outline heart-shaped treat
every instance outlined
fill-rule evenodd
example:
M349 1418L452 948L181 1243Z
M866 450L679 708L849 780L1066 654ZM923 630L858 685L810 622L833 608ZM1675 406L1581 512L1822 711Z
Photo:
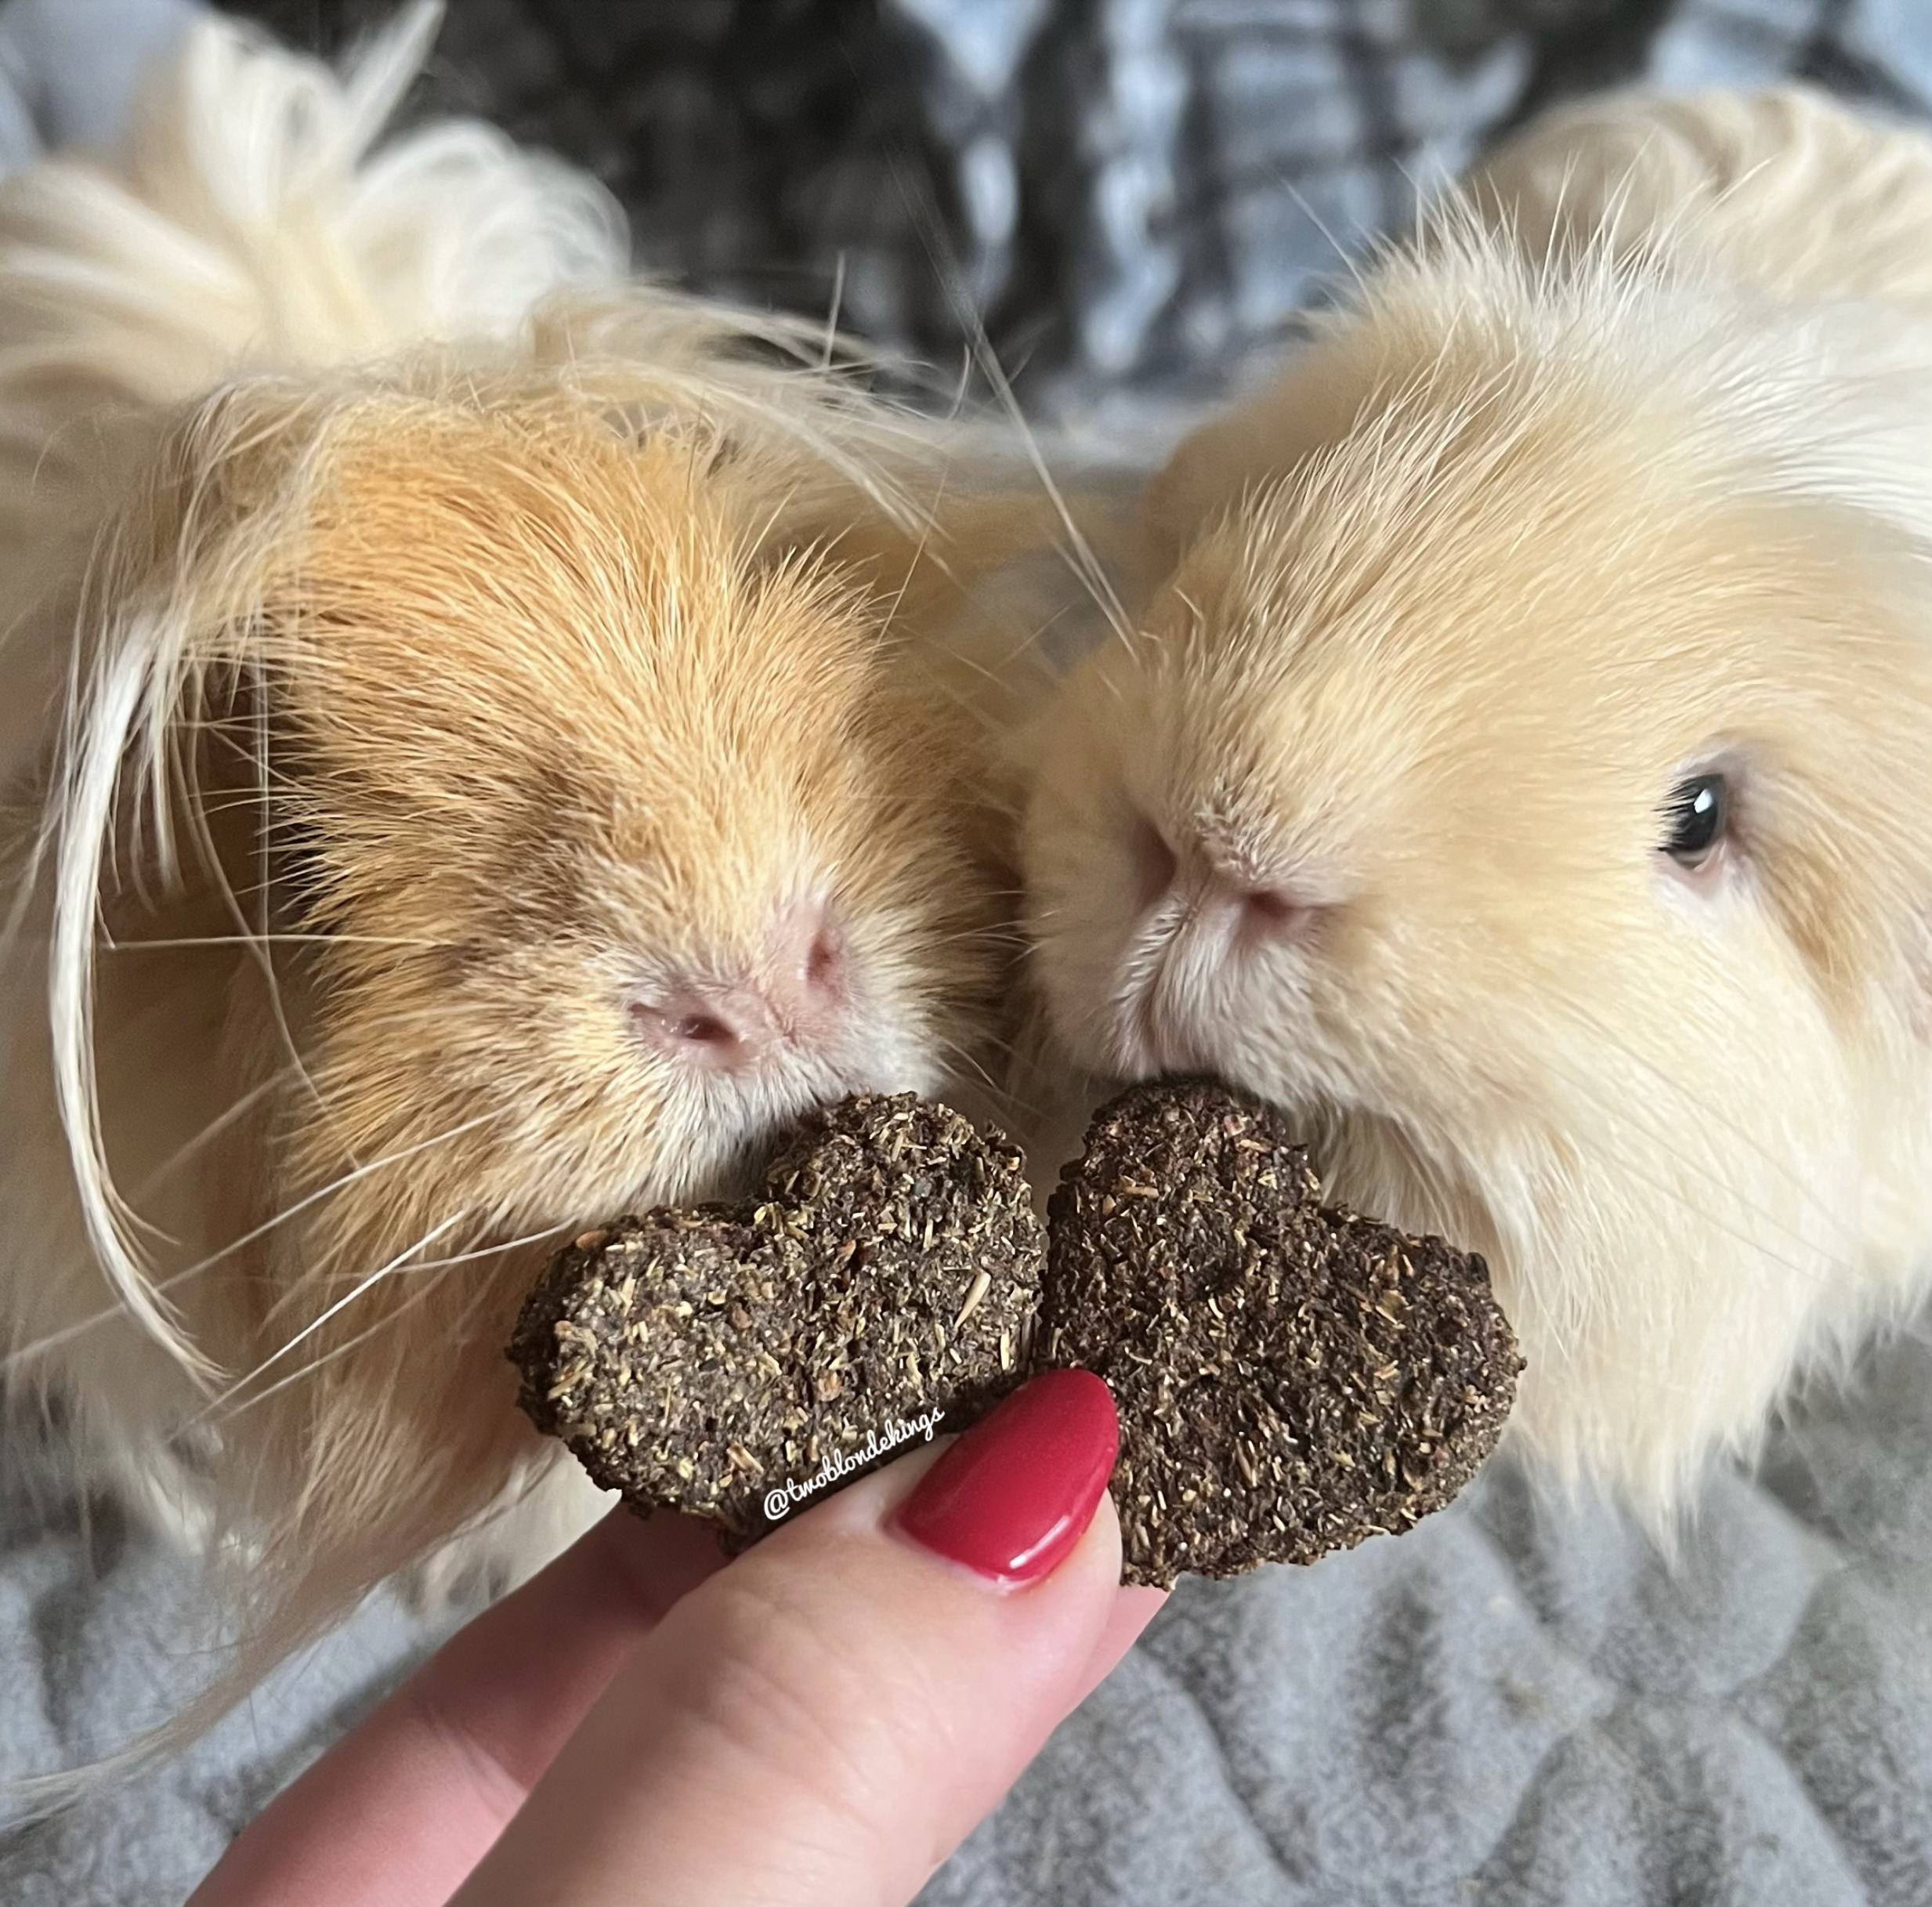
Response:
M1260 1102L1210 1081L1180 1081L1134 1087L1096 1114L1082 1160L1067 1167L1050 1203L1050 1261L1044 1301L1042 1361L1090 1369L1106 1380L1118 1405L1122 1441L1111 1487L1121 1524L1125 1581L1168 1585L1181 1572L1229 1576L1266 1561L1307 1561L1377 1533L1403 1529L1449 1500L1470 1478L1501 1434L1521 1362L1480 1258L1319 1203L1319 1184L1279 1115Z
M938 1105L907 1095L859 1096L811 1118L766 1171L761 1197L747 1205L660 1210L581 1238L555 1261L525 1302L509 1353L523 1373L519 1402L540 1428L564 1439L595 1482L640 1507L670 1506L714 1519L741 1543L763 1533L794 1507L941 1430L971 1421L1021 1382L1029 1370L1044 1240L1015 1145Z
M768 1170L763 1199L749 1206L660 1210L586 1236L559 1257L527 1300L509 1353L524 1371L520 1402L541 1428L564 1438L594 1478L641 1509L670 1506L715 1519L728 1548L743 1547L793 1509L939 1429L961 1429L1038 1367L1079 1365L1107 1380L1119 1410L1121 1446L1112 1482L1128 1582L1169 1584L1181 1572L1231 1575L1267 1561L1303 1561L1413 1523L1452 1499L1485 1458L1505 1424L1521 1361L1481 1258L1321 1203L1318 1182L1279 1113L1214 1082L1182 1080L1135 1087L1095 1114L1083 1159L1065 1170L1050 1205L1051 1240L1032 1210L1018 1149L942 1106L908 1096L857 1098L814 1117Z

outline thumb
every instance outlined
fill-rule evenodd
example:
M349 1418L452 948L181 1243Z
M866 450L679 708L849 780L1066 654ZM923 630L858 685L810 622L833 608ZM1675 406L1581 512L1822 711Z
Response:
M901 1907L1011 1784L1057 1724L1122 1653L1161 1600L1156 1592L1120 1588L1120 1536L1104 1488L1116 1455L1117 1425L1105 1385L1084 1372L1056 1370L1036 1378L942 1452L910 1456L819 1505L685 1596L634 1653L456 1899L455 1907L725 1907L754 1900L772 1907Z

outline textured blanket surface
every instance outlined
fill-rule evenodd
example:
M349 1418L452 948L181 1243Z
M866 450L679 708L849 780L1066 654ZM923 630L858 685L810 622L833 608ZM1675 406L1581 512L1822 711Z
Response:
M1754 1477L1720 1478L1673 1567L1601 1505L1541 1505L1507 1467L1417 1531L1301 1570L1183 1587L1142 1643L925 1891L926 1907L1084 1907L1133 1904L1823 1907L1932 1902L1932 1348L1912 1337L1873 1354L1851 1387L1809 1400ZM1548 98L1584 85L1642 78L1681 86L1800 74L1898 108L1932 107L1932 0L456 0L429 103L478 108L599 169L631 207L646 260L683 281L823 309L837 280L846 317L873 335L943 358L976 309L1044 406L1078 406L1101 389L1200 385L1275 332L1351 248L1406 216L1413 190ZM0 1449L0 1780L112 1748L204 1679L193 1569L63 1491L33 1451ZM0 1902L22 1907L147 1907L178 1902L239 1825L432 1642L433 1633L382 1598L177 1761L59 1821L0 1836ZM183 17L178 0L9 0L0 8L0 165L112 127L140 62ZM255 9L293 36L337 43L375 10L354 0L268 0ZM950 291L934 274L935 248L957 266Z

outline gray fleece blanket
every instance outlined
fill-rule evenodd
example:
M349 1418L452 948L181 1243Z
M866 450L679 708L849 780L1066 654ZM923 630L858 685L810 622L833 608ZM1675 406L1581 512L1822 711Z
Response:
M1932 1903L1932 1343L1910 1336L1874 1352L1851 1383L1804 1400L1754 1476L1721 1475L1671 1564L1601 1504L1539 1502L1521 1474L1494 1465L1459 1504L1406 1536L1229 1584L1185 1583L1140 1645L924 1892L925 1907L1188 1907L1649 1906L1825 1907ZM1932 103L1932 2L1918 0L898 0L818 9L860 35L844 67L801 58L792 9L606 0L458 0L433 90L568 148L573 136L630 204L653 260L713 288L759 291L750 262L776 259L802 274L843 259L848 316L885 340L939 351L960 306L931 293L931 228L880 212L910 201L850 183L885 176L882 125L923 158L945 247L1043 404L1090 403L1098 388L1196 381L1272 333L1352 243L1403 215L1413 179L1454 165L1541 100L1582 84L1643 76L1677 85L1801 74L1910 110ZM61 1486L57 1451L0 1445L0 1782L110 1750L206 1678L193 1570ZM241 1823L434 1642L436 1632L382 1597L182 1757L61 1820L0 1834L0 1901L12 1907L149 1907L179 1902ZM139 66L183 16L184 0L9 0L0 6L0 166L112 128ZM353 27L366 8L266 1L256 11ZM798 143L788 167L819 190L772 197L772 139ZM679 128L740 140L680 165Z

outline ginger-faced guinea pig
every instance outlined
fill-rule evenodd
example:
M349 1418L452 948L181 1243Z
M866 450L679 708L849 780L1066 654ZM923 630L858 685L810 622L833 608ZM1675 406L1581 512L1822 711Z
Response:
M1842 1354L1923 1289L1932 1226L1932 147L1919 132L1867 125L1804 92L1597 103L1533 128L1329 313L1277 381L1187 441L1147 494L1141 541L1157 554L1142 616L1073 671L1031 735L1022 849L1034 980L1058 1048L1102 1076L1217 1073L1303 1119L1332 1194L1409 1227L1441 1231L1485 1253L1527 1356L1513 1435L1559 1475L1607 1482L1665 1532L1709 1457L1749 1452L1794 1372Z
M0 1307L10 1401L46 1400L92 1469L204 1543L230 1537L261 1617L254 1668L545 1469L503 1352L520 1297L563 1236L602 1216L717 1192L801 1111L860 1088L938 1090L971 1068L992 1031L1006 958L1000 874L975 817L968 723L921 659L910 610L950 588L890 557L926 541L921 487L942 474L891 411L841 384L773 362L773 327L628 285L622 237L595 190L472 126L426 129L367 161L363 150L422 47L420 9L346 83L211 19L193 26L122 162L53 161L0 187L0 516L14 555L0 691L9 707L6 957L0 998Z

